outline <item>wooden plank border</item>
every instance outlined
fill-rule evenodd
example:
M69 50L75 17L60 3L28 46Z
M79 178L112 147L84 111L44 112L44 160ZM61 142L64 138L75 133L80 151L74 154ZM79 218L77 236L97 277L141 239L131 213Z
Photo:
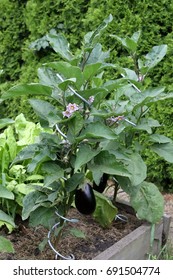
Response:
M146 223L139 227L103 252L96 256L93 260L144 260L148 259L149 252L153 255L158 255L163 244L163 242L166 243L168 235L170 223L171 221L171 217L167 215L164 215L160 223L156 225L155 232L155 236L152 251L151 253L150 243L151 229L151 225Z

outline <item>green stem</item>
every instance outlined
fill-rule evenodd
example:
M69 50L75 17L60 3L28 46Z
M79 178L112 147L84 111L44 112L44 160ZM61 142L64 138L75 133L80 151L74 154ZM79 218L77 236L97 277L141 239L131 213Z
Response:
M81 68L82 72L83 72L85 65L88 60L90 56L92 51L91 50L86 58L86 52L84 52L83 59L81 64Z
M150 242L150 255L154 254L153 253L154 240L155 236L155 224L152 224L151 227Z
M133 56L132 57L134 64L134 68L135 72L139 78L140 71L139 73L139 69L138 60L136 53L135 53L131 55Z

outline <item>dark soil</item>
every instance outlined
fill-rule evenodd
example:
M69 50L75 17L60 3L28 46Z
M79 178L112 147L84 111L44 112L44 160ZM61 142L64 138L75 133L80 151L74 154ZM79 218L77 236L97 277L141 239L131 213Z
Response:
M91 216L84 216L80 214L74 209L71 209L69 217L79 219L79 223L66 223L70 227L76 227L84 232L86 237L85 238L78 238L68 234L62 238L58 246L57 250L63 255L67 256L71 254L75 255L75 259L86 260L90 260L103 251L118 241L131 232L136 228L140 226L142 222L138 220L135 216L131 214L125 213L121 211L118 213L124 214L128 218L128 222L124 223L120 221L113 221L111 227L107 229L103 229L97 222L95 222ZM10 234L7 233L5 228L1 229L0 234L4 236L9 239L12 243L15 249L15 253L0 253L0 260L50 260L55 259L55 254L45 241L46 245L43 251L40 250L40 243L44 240L46 241L48 230L41 226L34 228L29 227L27 223L22 221L18 218L17 224L18 228Z

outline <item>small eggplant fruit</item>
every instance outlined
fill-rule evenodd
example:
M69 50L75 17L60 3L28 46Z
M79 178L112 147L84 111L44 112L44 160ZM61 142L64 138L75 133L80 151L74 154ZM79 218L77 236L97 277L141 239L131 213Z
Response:
M85 215L89 215L93 213L95 211L96 205L96 201L94 193L92 188L90 184L86 183L83 189L77 189L75 195L75 205L78 211L83 214Z
M93 189L100 193L103 193L104 189L105 190L107 183L107 181L109 177L109 175L104 173L100 180L99 186L98 184L97 186L95 182L93 182Z

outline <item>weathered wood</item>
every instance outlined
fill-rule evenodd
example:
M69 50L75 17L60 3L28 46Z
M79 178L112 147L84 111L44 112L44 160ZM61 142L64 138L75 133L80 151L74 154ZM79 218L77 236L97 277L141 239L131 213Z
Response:
M162 219L160 223L155 226L155 231L154 240L152 245L152 249L150 246L151 232L151 225L147 223L144 224L138 228L107 249L106 250L95 257L94 260L143 260L148 259L149 254L156 255L156 257L159 253L163 244L163 234L165 239L165 243L167 240L169 230L170 220L171 218L167 215L165 215Z
M168 239L169 232L170 228L171 220L171 216L167 215L166 213L163 218L163 226L162 241L162 245L165 245Z

